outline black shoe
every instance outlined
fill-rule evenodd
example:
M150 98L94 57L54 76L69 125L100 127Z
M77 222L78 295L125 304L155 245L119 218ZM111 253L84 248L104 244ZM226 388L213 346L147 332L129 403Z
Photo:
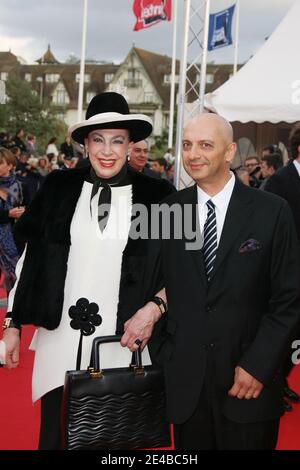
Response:
M293 410L292 405L289 403L284 399L283 400L283 406L284 412L289 412Z
M288 387L284 387L284 396L294 403L298 403L300 400L300 398L298 394L294 391Z

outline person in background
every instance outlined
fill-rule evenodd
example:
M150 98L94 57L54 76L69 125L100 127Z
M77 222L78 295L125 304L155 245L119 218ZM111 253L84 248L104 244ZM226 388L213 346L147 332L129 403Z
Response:
M65 142L61 144L60 149L60 150L64 155L66 157L70 157L71 159L75 156L73 146L71 142L70 136L67 135L65 138Z
M278 145L274 144L272 144L265 146L262 150L262 157L264 157L275 153L281 155L282 158L282 153Z
M60 166L60 170L68 170L72 168L74 168L75 164L72 157L68 156L64 156L63 159L63 164L64 165Z
M261 172L263 179L263 180L259 188L260 189L264 190L267 182L270 177L275 174L276 171L283 166L283 160L282 155L278 153L273 153L275 154L271 154L263 156L261 160Z
M131 168L136 171L148 176L155 178L159 178L159 175L150 169L148 166L149 148L147 140L143 140L132 144L129 150L128 157L128 163Z
M175 167L175 163L168 165L166 169L167 174L167 178L170 183L174 184L174 177Z
M31 156L36 156L36 137L33 135L28 133L26 141L27 151Z
M56 145L57 139L56 137L52 137L49 141L46 147L46 148L45 152L47 156L50 155L55 155L53 156L57 159L59 152Z
M152 170L153 171L158 174L161 179L168 179L167 176L166 170L167 168L167 163L165 159L163 158L159 158L155 160L153 160L151 168Z
M250 156L245 159L244 165L247 170L249 174L249 180L250 186L255 188L259 188L262 181L261 171L260 164L260 160L258 156Z
M238 177L241 182L247 186L250 186L250 178L248 170L244 167L242 166L236 169L235 168L235 173L237 177Z
M45 178L49 173L49 162L47 157L45 156L41 156L40 158L39 156L37 170L42 177Z
M298 244L300 249L300 126L298 125L292 128L289 138L289 142L291 158L287 165L282 167L269 178L266 183L264 189L281 197L286 200L290 207L293 215L298 237ZM288 377L294 365L288 356L285 366L286 381L284 391L285 398L291 402L298 403L300 399L299 395L289 387L287 376ZM292 407L286 400L284 404L286 411L291 411ZM299 338L299 330L295 336L296 339Z
M14 239L12 230L15 220L19 218L24 213L22 185L17 179L14 169L16 165L16 158L8 149L0 148L0 269L5 277L5 287L7 292L10 291L15 281L15 270L19 255Z
M22 152L23 153L27 153L27 148L26 144L23 139L25 134L23 129L19 129L16 134L16 135L13 139L14 142L17 147L19 147Z
M174 163L175 159L175 157L174 157L172 152L173 150L172 148L168 148L166 153L165 153L163 157L169 165L172 165Z

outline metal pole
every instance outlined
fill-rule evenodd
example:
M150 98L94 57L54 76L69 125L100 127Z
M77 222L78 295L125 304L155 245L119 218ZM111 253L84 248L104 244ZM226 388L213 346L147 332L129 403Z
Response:
M83 99L84 83L85 65L86 43L87 23L88 1L89 0L84 0L83 24L82 37L81 57L80 70L79 92L78 97L78 121L82 120Z
M44 78L42 76L42 79L40 83L40 103L43 104L43 82Z
M176 47L177 25L177 18L178 0L174 0L173 7L173 34L172 57L171 81L170 96L170 101L169 124L168 148L173 148L173 137L174 117L174 113L175 91L175 86L176 64Z
M203 50L201 68L200 91L199 97L200 101L200 105L199 109L200 113L202 113L204 109L204 99L206 84L207 57L208 51L208 44L209 24L210 2L210 0L206 0L205 18L204 22L203 45Z
M235 32L234 51L234 63L233 74L236 74L237 70L238 60L238 52L239 32L239 26L240 8L240 4L239 0L236 0L236 9L235 16L236 14L235 21Z
M180 183L181 161L181 146L183 130L184 120L185 95L186 89L186 80L187 58L188 41L189 33L189 24L190 12L191 0L185 0L185 12L184 31L182 51L181 61L180 68L180 77L178 98L178 114L177 121L176 144L176 149L175 172L174 179L176 188L179 189Z

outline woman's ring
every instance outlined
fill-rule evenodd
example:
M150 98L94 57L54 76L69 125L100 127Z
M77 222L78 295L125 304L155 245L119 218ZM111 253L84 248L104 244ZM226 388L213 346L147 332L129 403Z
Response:
M140 339L136 339L134 343L139 346L143 343L142 342Z

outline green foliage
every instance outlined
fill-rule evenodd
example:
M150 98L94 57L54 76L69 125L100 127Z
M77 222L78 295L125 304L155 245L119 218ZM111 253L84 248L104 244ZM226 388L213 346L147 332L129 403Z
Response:
M0 129L8 131L14 135L18 129L24 129L25 133L29 133L35 135L37 139L39 153L43 153L46 146L51 137L57 137L59 141L63 141L66 133L66 127L65 123L57 118L53 109L46 105L42 105L38 96L32 91L30 84L24 81L17 76L10 76L6 83L6 94L9 98L6 104L0 106Z

